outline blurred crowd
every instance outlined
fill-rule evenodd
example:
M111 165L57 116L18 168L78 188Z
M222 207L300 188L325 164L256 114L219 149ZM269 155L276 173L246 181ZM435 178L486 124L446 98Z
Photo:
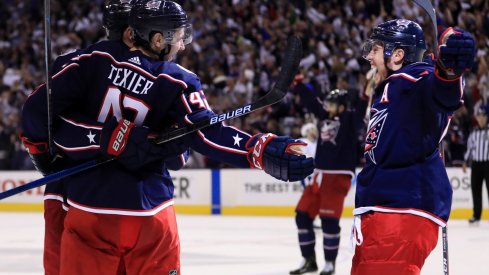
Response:
M362 43L375 25L392 18L406 18L422 24L430 50L433 39L433 28L429 17L410 0L367 0L363 1L347 0L305 0L229 0L225 1L199 0L178 1L189 14L194 28L194 40L179 57L177 62L197 74L202 81L208 100L214 111L218 113L253 101L267 92L277 77L287 36L295 33L303 39L304 57L301 62L302 82L310 83L320 94L325 95L333 88L343 88L356 93L352 98L361 98L369 65L360 55ZM0 170L33 169L17 137L20 131L19 118L21 107L27 96L39 85L45 81L44 23L43 1L29 0L1 0L0 5L0 101ZM438 31L448 26L458 26L473 33L477 41L477 62L472 71L466 74L465 103L453 116L452 122L444 141L447 165L461 165L468 135L473 123L473 105L489 97L489 2L482 0L447 0L435 2L438 18ZM102 26L102 12L103 0L51 0L51 30L52 58L75 49L84 47L106 38ZM283 102L227 122L250 132L272 132L300 138L300 128L311 116L298 103L297 95L290 91ZM223 167L221 164L193 154L190 167ZM359 163L362 156L359 151Z

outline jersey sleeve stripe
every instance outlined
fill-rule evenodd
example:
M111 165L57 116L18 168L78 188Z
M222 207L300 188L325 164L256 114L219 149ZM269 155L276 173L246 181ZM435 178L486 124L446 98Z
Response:
M71 124L76 126L81 127L88 129L91 129L102 130L103 127L102 126L98 126L92 125L76 122L72 120L66 118L62 116L60 116L61 119Z
M233 126L227 125L223 122L222 125L225 127L231 128L234 129L234 130L239 132L246 136L251 137L251 135Z
M186 109L187 113L191 113L192 111L189 104L188 103L184 94L181 95L181 100Z
M54 140L55 145L65 151L70 152L74 152L90 150L99 150L100 148L100 146L98 145L94 145L79 147L67 147L60 144L55 141Z
M390 75L387 79L398 77L401 77L407 80L412 82L416 82L422 78L423 77L416 78L408 74L404 73L397 73L399 74L394 74Z
M29 98L37 93L41 88L45 86L45 83L42 84L36 88L33 92L28 95L28 99Z
M75 67L79 67L79 64L73 63L65 67L57 73L51 77L53 78L53 79L57 77L65 72L70 69Z

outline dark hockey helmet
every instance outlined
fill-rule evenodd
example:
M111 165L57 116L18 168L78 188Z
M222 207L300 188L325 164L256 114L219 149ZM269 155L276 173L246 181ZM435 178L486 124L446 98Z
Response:
M325 100L328 102L335 103L339 105L344 105L345 107L348 103L348 94L347 90L341 89L334 89L327 95Z
M366 58L373 46L380 43L384 48L384 58L386 59L390 57L396 48L402 48L405 53L404 59L406 63L413 63L422 61L424 53L427 49L423 31L419 24L409 20L403 19L395 19L382 23L375 27L369 39L364 44L362 51L364 59Z
M159 32L163 34L167 44L172 45L179 41L180 37L186 45L192 42L192 26L190 23L186 13L179 4L172 1L152 0L138 0L133 6L129 20L129 25L134 29L136 41L143 41L148 43L154 33ZM180 35L175 36L176 32Z
M123 32L128 26L129 15L132 7L131 0L109 0L105 2L103 12L103 25L106 30L107 34L109 40L120 40Z

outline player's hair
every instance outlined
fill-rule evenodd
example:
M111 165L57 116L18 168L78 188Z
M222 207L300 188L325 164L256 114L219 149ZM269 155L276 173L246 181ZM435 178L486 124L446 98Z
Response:
M405 51L404 60L404 64L419 62L423 60L423 55L427 48L422 28L416 23L412 21L404 19L395 19L380 24L374 28L369 40L364 44L363 51L363 55L365 58L375 44L381 44L384 49L384 58L386 59L390 58L395 49L401 48Z
M132 0L109 0L105 2L103 10L103 25L106 31L109 40L118 40L122 39L122 35L124 31L128 26L129 15L132 7Z
M175 33L180 29L184 30L183 40L184 44L189 44L192 40L192 26L190 23L186 13L180 5L172 1L150 0L139 0L133 6L129 20L129 25L133 28L134 32L135 44L141 46L148 46L154 33L161 33L164 37L167 45L172 45Z

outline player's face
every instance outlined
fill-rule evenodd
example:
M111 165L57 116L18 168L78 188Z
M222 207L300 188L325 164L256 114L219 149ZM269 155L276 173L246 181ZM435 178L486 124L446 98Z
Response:
M380 82L384 80L387 76L387 68L385 63L384 54L384 48L382 44L380 43L374 43L370 49L368 53L364 58L370 63L371 67L376 69L378 73L378 82Z
M375 68L378 70L382 69L385 67L384 60L384 49L382 45L378 44L374 44L368 54L365 58L368 60L371 65L371 67Z
M179 28L174 34L171 44L171 48L169 53L165 56L165 61L170 61L174 59L179 51L183 51L185 48L184 39L184 35L185 33L183 28Z
M331 116L336 116L338 113L338 104L333 102L326 101L325 104L325 109L330 115Z

